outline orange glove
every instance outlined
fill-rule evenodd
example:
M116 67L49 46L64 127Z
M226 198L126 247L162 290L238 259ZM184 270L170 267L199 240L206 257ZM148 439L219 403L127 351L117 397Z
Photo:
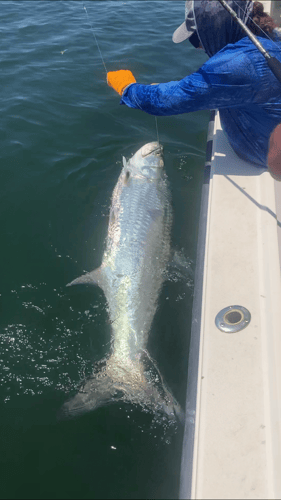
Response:
M136 81L131 71L127 70L120 70L118 71L108 72L107 75L107 82L109 86L113 87L113 89L121 95L122 95L126 87L132 83L136 83Z

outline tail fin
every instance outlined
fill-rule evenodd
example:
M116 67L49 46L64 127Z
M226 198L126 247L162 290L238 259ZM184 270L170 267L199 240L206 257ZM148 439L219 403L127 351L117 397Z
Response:
M146 352L146 358L148 358L153 365L153 369L146 369L145 364L141 361L121 360L113 355L105 362L103 368L95 371L91 377L87 379L85 383L76 395L64 404L60 412L60 418L73 418L106 405L121 401L127 402L138 405L155 414L163 414L170 420L176 422L178 419L182 424L184 420L184 413L180 406L164 383L161 375L158 369Z

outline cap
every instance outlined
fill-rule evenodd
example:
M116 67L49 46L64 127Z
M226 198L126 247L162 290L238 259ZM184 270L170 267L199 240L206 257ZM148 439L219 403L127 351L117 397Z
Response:
M172 39L174 43L179 43L191 37L196 30L196 26L195 22L193 6L193 0L187 0L185 3L185 21L177 28L173 34L173 35Z

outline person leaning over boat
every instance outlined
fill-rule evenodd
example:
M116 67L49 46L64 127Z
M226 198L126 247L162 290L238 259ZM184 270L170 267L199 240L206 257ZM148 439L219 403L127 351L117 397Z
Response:
M281 181L281 124L279 124L274 130L270 136L268 156L268 168L271 175L275 180Z
M173 33L173 42L178 43L188 39L195 47L204 49L209 59L199 70L181 80L153 85L144 85L137 83L131 72L127 70L108 72L107 82L122 96L120 103L146 112L153 115L166 116L208 109L219 109L221 124L233 149L239 157L260 167L268 167L269 140L273 131L281 121L281 85L269 68L263 56L232 17L218 1L206 0L186 1L185 22ZM281 62L281 41L276 30L276 25L271 17L264 12L262 3L250 0L229 0L228 3L242 20L258 38L268 52ZM253 23L252 19L262 28L266 35Z

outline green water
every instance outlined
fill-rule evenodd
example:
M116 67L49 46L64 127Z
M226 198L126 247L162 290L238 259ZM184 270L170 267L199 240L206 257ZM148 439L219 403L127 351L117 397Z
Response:
M94 363L109 351L110 331L104 296L100 290L67 290L64 285L77 276L98 266L103 252L111 194L120 172L122 155L129 157L142 145L156 139L155 118L119 105L118 96L105 84L105 72L81 2L20 2L0 1L1 101L0 125L1 139L0 225L1 229L0 344L0 380L1 424L0 428L1 498L177 498L178 492L183 428L169 429L153 422L153 416L129 405L115 405L100 409L74 421L57 422L56 414L61 405L91 371ZM105 1L85 2L108 69L131 69L139 82L146 83L168 81L181 78L197 69L205 60L205 55L186 44L174 45L171 40L172 32L184 19L184 3L180 1ZM173 243L195 266L197 229L209 112L200 112L158 119L160 141L164 147L166 171L170 181L174 208ZM176 397L184 407L191 317L193 284L191 278L186 281L171 280L165 283L152 329L148 348Z

